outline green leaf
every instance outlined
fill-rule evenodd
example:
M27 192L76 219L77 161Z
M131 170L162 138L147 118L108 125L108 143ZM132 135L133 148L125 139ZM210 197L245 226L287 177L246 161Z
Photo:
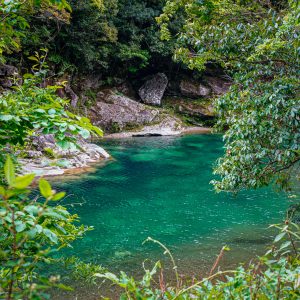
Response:
M281 240L286 234L286 232L283 232L279 234L275 237L274 242L277 242Z
M0 195L3 196L5 195L5 191L4 187L0 186Z
M66 193L64 192L60 192L56 194L52 197L52 199L50 200L54 201L58 201L62 199L64 196L65 198Z
M40 179L39 184L39 188L42 195L46 198L52 197L53 193L51 186L48 181L47 181L44 179Z
M0 115L0 120L3 121L9 121L13 119L14 117L11 115Z
M4 170L6 181L11 187L15 180L15 169L12 161L10 157L11 156L7 156L7 158L4 166Z
M56 110L54 109L49 109L48 112L49 115L54 115L56 112Z
M82 138L86 139L90 137L90 134L88 130L84 129L83 129L79 132L82 137Z
M32 182L35 176L34 174L26 174L28 175L21 176L16 178L15 182L12 185L12 187L19 189L23 189L28 187Z
M46 228L43 231L43 232L47 238L48 237L50 240L50 241L56 244L58 242L58 238L57 235L50 230Z
M19 233L25 230L26 228L26 224L22 222L21 222L17 224L16 227L15 226L17 232Z

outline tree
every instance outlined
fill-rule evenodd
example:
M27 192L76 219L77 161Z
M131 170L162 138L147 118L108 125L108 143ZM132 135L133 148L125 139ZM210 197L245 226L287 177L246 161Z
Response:
M164 12L158 19L164 40L172 38L167 26L178 10L184 10L186 21L179 34L176 38L177 46L174 56L176 60L180 60L193 69L203 70L208 62L221 65L232 78L234 83L228 93L216 101L216 109L218 116L217 129L226 130L224 135L226 152L223 157L219 159L215 172L223 178L213 182L217 190L235 191L246 188L256 188L274 182L287 189L292 175L299 174L297 168L300 157L300 86L299 76L300 56L299 22L300 14L299 1L237 1L223 0L215 1L175 0L167 2Z

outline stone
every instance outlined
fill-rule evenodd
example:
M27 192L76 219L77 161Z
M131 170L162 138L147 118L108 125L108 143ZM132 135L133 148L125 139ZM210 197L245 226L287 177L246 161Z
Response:
M116 87L117 91L122 94L130 98L134 98L136 97L136 93L133 88L130 82L126 81L122 83Z
M69 99L70 97L71 101L71 103L70 101L72 107L75 108L77 107L77 105L79 98L78 96L73 90L68 83L65 87L65 92Z
M88 114L93 124L98 126L107 131L112 133L121 131L131 129L142 126L152 123L159 114L159 110L156 109L137 102L123 95L118 94L117 90L111 89L100 91L97 95L96 103L89 109Z
M133 132L132 135L133 137L150 136L169 136L180 135L182 131L183 127L182 122L178 119L177 118L172 116L166 115L167 116L163 116L160 122L152 125L146 126L141 130L137 132Z
M40 151L28 150L30 151L26 151L26 157L29 158L38 158L43 156L43 153Z
M180 91L182 95L193 98L204 97L206 97L210 95L211 93L211 88L210 88L199 82L192 80L182 80L180 83Z
M33 147L37 149L26 152L28 157L20 160L21 168L21 173L25 174L30 173L34 173L38 176L48 176L61 175L70 170L76 168L83 168L87 167L92 163L94 163L104 159L105 160L110 158L110 155L104 149L97 145L89 143L83 139L79 139L77 142L78 148L65 150L61 149L55 142L54 134L37 134L31 138ZM45 157L46 153L43 149L48 148L52 149L53 155L51 159Z
M144 83L144 85L140 88L138 92L140 97L144 103L152 105L156 105L160 106L161 105L161 101L168 85L168 80L167 76L163 73L158 73Z
M215 94L220 95L225 94L229 89L232 84L232 82L219 77L209 76L205 76L204 79L205 81L210 87Z
M12 78L12 77L16 77L19 79L20 79L17 68L13 66L4 64L1 64L0 67L0 86L2 86L4 88L9 88L14 85Z

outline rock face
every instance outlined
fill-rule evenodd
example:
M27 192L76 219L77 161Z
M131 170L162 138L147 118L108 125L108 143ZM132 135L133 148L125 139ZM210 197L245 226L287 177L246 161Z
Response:
M139 95L144 103L152 105L161 105L161 101L168 84L168 79L166 75L162 73L158 73L150 79L145 82L143 86L139 89Z
M180 97L170 97L165 99L165 105L173 110L178 114L185 116L187 121L191 124L199 126L208 125L212 125L215 117L215 114L212 102L208 99L203 99L197 100L187 99Z
M104 129L109 132L117 132L134 128L144 126L153 122L160 112L157 109L149 107L143 104L137 102L123 95L118 94L117 90L103 90L97 94L96 104L90 108L89 112L89 116L94 124Z
M210 88L199 82L197 82L193 80L182 80L180 83L180 90L182 95L193 98L204 97L205 97L211 94L211 88Z
M215 94L220 95L225 94L229 89L232 83L232 82L229 81L219 77L209 76L205 76L204 79L205 81Z
M154 108L135 101L123 95L118 94L118 91L109 89L99 92L97 96L97 100L95 105L91 107L88 114L94 125L96 125L104 129L108 133L117 133L123 131L131 131L130 136L139 135L170 135L177 134L182 126L182 122L177 118L169 115L163 110L159 108Z
M32 144L35 149L27 152L27 157L19 160L21 165L21 172L25 174L28 173L34 173L39 176L46 176L61 175L73 169L88 167L92 163L109 158L110 156L104 149L97 145L89 143L83 140L78 140L78 148L68 150L64 150L57 146L53 134L47 134L45 135L37 135L32 138Z

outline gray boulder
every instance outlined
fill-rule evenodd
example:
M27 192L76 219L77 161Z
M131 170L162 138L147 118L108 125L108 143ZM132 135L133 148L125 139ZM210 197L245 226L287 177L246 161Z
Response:
M144 85L140 88L138 92L140 97L144 103L152 105L161 105L161 101L167 87L168 83L168 79L166 75L162 73L158 73L144 83Z
M94 124L104 129L109 132L118 132L124 130L128 130L132 129L152 123L159 114L159 110L152 108L141 103L139 103L123 95L120 95L116 90L108 89L100 92L97 95L96 103L89 109L88 115Z
M211 93L211 88L207 86L202 83L192 80L182 80L180 83L180 91L182 95L193 98L204 97L206 97L210 95Z

